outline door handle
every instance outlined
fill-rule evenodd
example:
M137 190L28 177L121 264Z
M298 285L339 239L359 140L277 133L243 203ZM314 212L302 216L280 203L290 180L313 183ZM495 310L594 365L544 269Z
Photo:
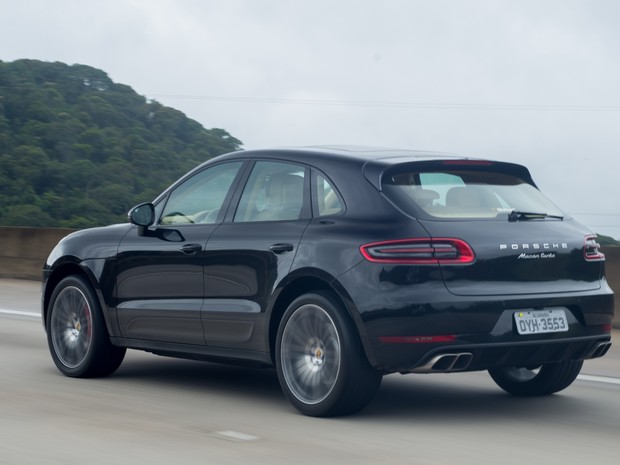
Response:
M202 251L202 246L199 244L186 244L181 247L181 250L184 254L191 255L195 254L201 251Z
M270 248L270 250L276 254L280 254L292 251L294 248L293 244L285 243L276 243L278 244L273 244Z

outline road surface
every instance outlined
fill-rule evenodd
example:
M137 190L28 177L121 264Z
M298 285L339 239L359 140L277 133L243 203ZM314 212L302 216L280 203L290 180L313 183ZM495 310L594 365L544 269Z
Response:
M617 465L620 461L620 332L614 331L614 345L606 358L586 362L581 378L562 393L544 398L525 399L510 397L497 388L486 373L391 376L385 377L376 399L363 413L348 418L317 419L301 416L289 404L281 393L274 370L237 367L164 358L130 350L121 368L112 377L92 380L69 379L59 374L50 358L39 317L39 283L0 279L0 464L20 465L25 464L168 464L272 464L378 464L447 465L576 464Z

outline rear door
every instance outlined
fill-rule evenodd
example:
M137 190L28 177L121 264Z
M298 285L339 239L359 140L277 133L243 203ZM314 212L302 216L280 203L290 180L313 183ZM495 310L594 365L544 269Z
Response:
M414 169L410 167L394 171L384 180L386 192L402 204L410 203L408 210L416 217L433 238L453 238L465 241L474 250L475 260L467 265L440 264L445 284L452 293L460 295L488 295L527 294L594 290L600 287L603 256L599 253L595 239L582 225L567 217L535 187L526 169L518 165L464 160L447 162L439 162Z
M205 252L205 298L202 315L207 345L219 347L263 351L269 350L266 346L265 312L270 298L290 270L303 233L310 220L309 169L299 164L266 160L256 162L243 189L232 202L238 204L235 211L229 211L226 220L210 237Z

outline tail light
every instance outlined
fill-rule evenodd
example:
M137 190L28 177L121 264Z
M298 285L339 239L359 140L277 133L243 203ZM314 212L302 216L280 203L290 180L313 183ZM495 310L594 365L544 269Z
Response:
M423 238L421 239L411 239L384 241L362 245L359 250L367 260L377 263L402 264L425 265L448 264L470 264L476 259L471 247L463 240L451 238Z
M600 244L596 241L597 237L596 235L589 235L585 236L584 257L586 261L605 261L605 256L600 250Z

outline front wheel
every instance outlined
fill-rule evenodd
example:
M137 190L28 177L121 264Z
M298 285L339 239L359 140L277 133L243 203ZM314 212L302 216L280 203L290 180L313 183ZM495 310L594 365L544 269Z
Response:
M115 346L111 344L103 316L95 295L89 283L80 276L70 276L63 279L56 287L52 293L47 313L46 326L49 347L52 358L59 370L67 376L83 378L105 376L114 372L121 365L126 349Z
M356 412L367 406L374 396L381 382L382 374L369 365L354 326L337 300L329 293L318 292L301 296L291 303L284 315L279 328L276 343L276 365L280 384L286 396L299 411L309 416L327 416L344 415Z
M549 395L567 388L577 377L583 365L583 361L575 360L569 360L545 365L535 369L526 367L504 367L494 368L489 370L490 375L497 385L510 394L520 396L538 396Z

